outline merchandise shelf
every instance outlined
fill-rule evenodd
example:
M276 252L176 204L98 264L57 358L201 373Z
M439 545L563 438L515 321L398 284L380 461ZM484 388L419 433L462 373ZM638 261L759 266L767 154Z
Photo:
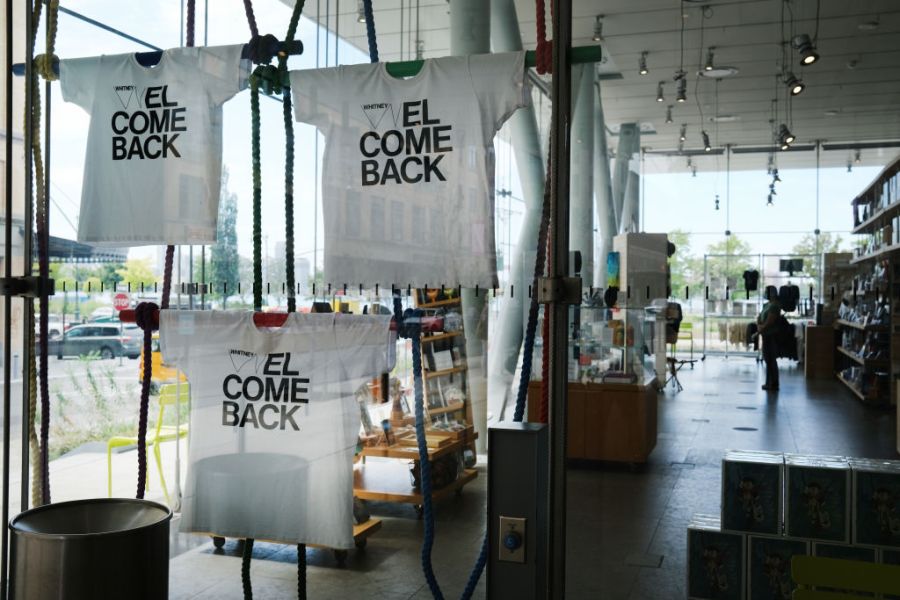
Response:
M380 501L421 505L423 500L423 494L412 485L410 472L407 464L393 461L370 461L363 464L357 464L354 468L354 495L364 500ZM465 469L456 480L441 488L433 490L431 496L433 500L438 501L454 493L460 493L463 487L477 478L478 472L474 469Z
M841 346L836 349L842 354L859 364L866 367L888 366L889 362L887 359L865 359L857 354Z
M887 256L900 249L900 244L893 244L884 247L874 252L856 257L850 260L850 264L858 264L870 260Z
M889 330L888 326L884 325L865 325L840 319L839 319L834 322L839 326L846 327L856 329L862 331L887 331Z
M865 402L866 400L865 396L862 393L855 385L846 379L839 373L837 373L837 378L859 398L861 401Z

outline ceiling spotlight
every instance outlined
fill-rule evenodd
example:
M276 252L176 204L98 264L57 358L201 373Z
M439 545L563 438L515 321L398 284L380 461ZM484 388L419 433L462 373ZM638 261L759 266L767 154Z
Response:
M696 166L691 166L692 177L696 178L697 174L697 170Z
M773 174L774 164L774 155L775 154L771 153L768 155L767 170L767 175L771 175Z
M673 122L672 114L672 110L673 106L669 105L667 108L665 123L669 124Z
M660 81L658 84L656 101L659 102L664 102L663 87L664 82Z
M706 61L704 68L705 71L712 71L714 67L714 47L710 47L708 50Z
M682 142L686 141L686 131L687 125L688 124L684 123L681 125L679 139Z
M366 21L365 13L364 4L363 0L358 0L358 10L357 23L365 23Z
M593 41L598 42L604 41L603 40L602 32L603 28L603 20L602 22L603 15L597 15L595 18L595 23L594 30L592 38Z
M775 186L774 181L769 187L770 191L770 195L775 196L773 195L777 195L777 193L775 189Z
M856 150L854 158L854 162L859 165L861 161L861 152L860 150Z
M687 167L690 168L693 166L692 159L690 156L688 156L687 161Z
M686 87L687 83L683 73L682 72L678 78L677 76L678 83L676 99L677 102L682 103L686 102Z
M852 164L854 164L850 161L848 161L847 164L847 172L850 173L852 172Z
M799 34L792 39L792 45L800 54L802 65L811 65L819 60L819 55L808 34Z
M786 124L781 124L779 128L778 136L778 140L782 146L782 150L788 149L785 146L789 147L795 140L795 136L791 133Z
M648 74L647 62L646 59L648 52L644 51L641 54L639 61L639 74L644 75Z
M708 134L705 130L701 132L704 146L704 151L707 152L711 152L710 140Z
M782 181L779 176L777 167L776 169L775 167L773 170L773 182L775 183L780 182Z
M790 94L793 96L799 95L805 88L805 84L799 79L791 72L787 72L784 76L784 82L790 90Z
M767 206L773 206L773 198L772 194L770 194L768 195Z

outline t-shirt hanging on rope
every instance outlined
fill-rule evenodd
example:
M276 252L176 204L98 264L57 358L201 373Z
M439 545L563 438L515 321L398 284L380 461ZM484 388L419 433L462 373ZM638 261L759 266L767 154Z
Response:
M182 531L210 533L228 537L264 539L286 543L306 543L346 549L353 546L352 462L360 428L359 406L353 394L368 379L391 370L394 360L394 339L390 329L390 315L289 314L283 326L271 330L257 328L250 312L192 311L160 311L161 349L165 361L177 364L185 372L191 387L191 437L187 483L183 500Z
M322 183L325 238L324 263L326 281L337 285L396 286L453 285L493 287L497 284L494 227L494 135L510 115L527 102L523 52L428 59L415 77L397 80L379 63L290 72L296 120L316 125L326 138Z
M60 61L60 78L63 98L84 108L91 116L83 181L78 240L98 245L197 244L215 242L222 160L222 104L246 87L251 63L241 59L242 45L196 48L175 48L164 51L155 67L143 67L133 53L64 60Z

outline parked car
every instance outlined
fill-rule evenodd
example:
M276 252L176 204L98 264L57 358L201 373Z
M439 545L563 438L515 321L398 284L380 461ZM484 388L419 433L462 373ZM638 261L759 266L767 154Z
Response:
M127 328L120 332L119 326L86 324L75 326L65 332L62 337L49 340L48 354L60 357L67 356L81 356L95 353L104 359L108 359L120 356L125 356L133 360L140 356L142 345L142 332L139 328L133 327Z

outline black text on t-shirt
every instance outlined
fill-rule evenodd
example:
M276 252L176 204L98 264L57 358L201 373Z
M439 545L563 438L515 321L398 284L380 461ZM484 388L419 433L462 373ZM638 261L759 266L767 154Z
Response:
M255 374L243 377L238 373L229 374L223 379L222 390L226 398L222 405L222 425L228 427L245 427L299 431L299 427L295 419L300 404L308 404L309 378L299 376L301 372L290 369L291 353L271 353L266 356L262 371L262 377ZM231 351L231 354L252 355L241 351Z
M152 86L140 90L133 85L116 86L115 92L126 110L114 112L111 119L111 127L114 134L112 138L112 160L175 158L182 157L174 144L181 132L186 132L187 128L185 124L186 108L169 98L168 85ZM128 112L133 100L137 105L137 110Z
M381 134L374 130L363 133L359 141L359 149L364 158L361 162L361 180L363 186L384 185L389 182L400 184L413 184L435 180L447 181L439 166L444 153L453 152L450 136L452 125L441 125L439 119L429 117L427 99L417 101L404 102L400 113L402 128L392 129ZM393 112L393 106L388 103L375 103L361 106L371 124L371 111ZM376 160L382 156L387 157L383 162ZM394 122L396 128L396 116Z

